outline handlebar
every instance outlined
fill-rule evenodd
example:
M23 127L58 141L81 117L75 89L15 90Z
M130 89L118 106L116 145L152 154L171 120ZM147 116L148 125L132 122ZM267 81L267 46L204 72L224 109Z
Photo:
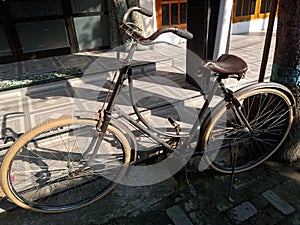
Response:
M132 7L127 10L122 20L122 25L121 23L120 29L124 30L127 35L137 41L152 41L156 39L159 36L164 33L171 32L183 38L188 39L193 39L193 34L186 30L180 28L174 27L167 27L161 28L148 37L144 37L141 33L142 30L134 24L130 22L126 22L130 14L134 11L136 11L146 16L151 17L153 16L153 13L149 10L144 8L138 7Z
M130 14L134 11L136 11L146 16L151 17L153 16L153 13L149 10L145 8L136 7L132 7L128 9L124 15L123 19L122 20L122 24L126 24L127 22L127 20Z

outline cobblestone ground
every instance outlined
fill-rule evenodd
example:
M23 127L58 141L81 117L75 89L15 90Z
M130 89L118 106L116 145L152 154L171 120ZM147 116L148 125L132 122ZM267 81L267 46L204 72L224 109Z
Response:
M200 173L192 167L188 168L188 176L190 184L194 187L196 194L191 192L186 182L185 173L179 173L167 181L152 186L142 187L133 187L119 186L110 194L106 198L80 210L66 213L53 215L36 213L18 208L0 214L0 224L7 225L38 225L42 224L65 225L77 224L86 225L115 225L119 224L148 225L205 225L209 224L226 225L244 224L248 225L273 225L300 225L300 162L292 164L282 164L269 161L251 171L236 175L232 195L234 202L228 201L228 189L230 181L230 175L222 175L209 170ZM5 205L3 200L0 205ZM8 202L5 207L9 207Z

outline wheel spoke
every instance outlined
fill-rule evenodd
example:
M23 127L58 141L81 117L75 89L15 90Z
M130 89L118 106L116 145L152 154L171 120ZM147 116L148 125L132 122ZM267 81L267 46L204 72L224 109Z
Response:
M231 147L230 142L234 140L238 143L238 156L236 166L236 172L245 171L259 164L271 155L278 147L285 138L291 123L292 112L289 106L289 100L284 94L279 91L272 89L261 89L257 90L253 90L248 93L244 93L242 96L238 96L241 105L240 109L250 125L252 131L250 132L244 123L237 118L230 108L223 107L221 104L212 115L217 118L211 118L211 122L205 130L210 133L206 137L204 150L209 153L206 158L214 169L223 172L228 173L232 171L231 154Z
M7 153L13 155L10 161L6 176L9 189L4 191L11 192L16 198L12 200L17 204L21 206L27 205L31 209L42 212L72 210L83 206L95 200L104 196L115 186L115 182L118 181L126 168L123 164L124 160L124 146L129 146L126 139L122 133L116 129L109 128L100 145L94 143L97 138L96 123L94 120L78 119L68 117L45 123L25 133Z

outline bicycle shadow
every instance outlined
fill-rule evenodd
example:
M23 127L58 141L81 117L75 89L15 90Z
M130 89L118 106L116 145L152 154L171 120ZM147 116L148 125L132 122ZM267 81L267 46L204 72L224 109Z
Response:
M2 122L1 125L0 148L0 152L4 151L3 152L5 153L8 148L23 134L22 132L18 132L16 127L14 127L11 125L9 125L10 120L20 116L25 117L25 114L22 112L14 112L10 113L4 114L2 118L1 117ZM3 154L1 154L0 161L2 158Z

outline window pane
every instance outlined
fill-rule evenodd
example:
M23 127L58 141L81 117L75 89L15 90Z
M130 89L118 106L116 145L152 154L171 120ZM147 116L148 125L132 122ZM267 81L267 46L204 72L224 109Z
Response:
M169 5L165 4L163 5L162 6L162 25L165 26L170 25L169 20Z
M175 4L171 4L172 15L171 20L171 24L177 24L179 23L178 18L178 5L177 3Z
M11 55L11 51L3 28L1 24L0 25L0 56L2 56Z
M41 21L21 23L16 25L17 30L23 49L24 53L50 49L60 48L65 47L69 47L64 20L53 20L49 21Z
M273 0L268 0L267 2L266 11L268 14L271 10L271 7L272 3L271 5L272 1Z
M265 13L265 8L267 0L262 0L261 2L260 13Z
M102 0L73 0L71 1L72 5L72 12L75 13L82 13L95 12L99 12L102 10L103 12L104 1Z
M255 14L255 12L256 0L251 0L250 13L251 15Z
M242 6L242 0L237 0L236 3L236 16L241 16Z
M180 24L188 23L187 22L187 4L185 3L181 3L180 6Z
M93 49L101 47L109 46L110 34L109 29L110 31L109 22L109 16L86 16L84 17L78 17L74 19L74 22L76 30L76 35L78 39L79 49L80 50Z
M49 16L58 15L62 15L63 13L60 0L50 0L52 1L37 0L25 1L21 0L11 1L12 12L14 17L17 18L25 18L38 17Z
M249 15L249 0L244 0L243 12L243 16L245 16Z

